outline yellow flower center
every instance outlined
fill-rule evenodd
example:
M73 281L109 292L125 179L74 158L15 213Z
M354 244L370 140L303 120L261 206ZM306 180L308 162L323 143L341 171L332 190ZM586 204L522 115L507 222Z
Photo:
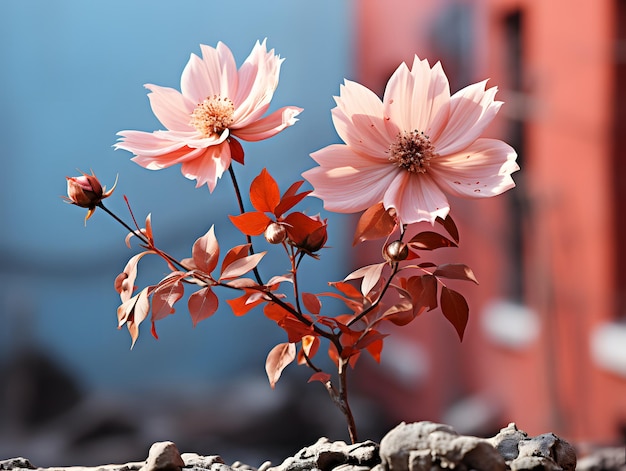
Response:
M215 95L207 98L203 102L198 104L192 113L190 124L204 137L210 137L214 135L219 135L233 123L233 117L235 109L232 101L228 98Z
M399 167L404 169L412 173L426 173L430 165L430 160L437 155L434 147L430 141L428 136L422 132L415 130L413 131L403 131L398 134L395 141L389 146L389 160Z

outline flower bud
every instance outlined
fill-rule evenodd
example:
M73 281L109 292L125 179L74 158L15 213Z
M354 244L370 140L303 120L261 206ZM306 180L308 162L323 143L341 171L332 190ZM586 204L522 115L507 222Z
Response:
M386 260L390 262L399 262L404 260L408 257L409 253L409 249L407 245L403 242L399 240L390 243L384 248L383 255Z
M272 244L280 244L286 239L287 235L287 231L283 225L275 222L269 224L264 233L264 236L267 241Z
M117 181L112 188L108 191L101 184L93 172L91 175L86 174L76 177L66 177L67 183L67 197L63 197L67 202L84 208L88 208L89 210L85 219L85 223L89 219L95 210L96 206L104 199L110 196L114 191Z

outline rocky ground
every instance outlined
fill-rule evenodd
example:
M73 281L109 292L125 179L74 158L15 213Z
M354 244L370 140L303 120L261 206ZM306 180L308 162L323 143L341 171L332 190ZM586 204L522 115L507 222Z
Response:
M0 470L23 471L29 470L46 471L182 471L182 469L220 471L302 471L306 470L337 471L430 471L442 469L491 471L520 470L547 471L626 471L626 451L624 447L604 448L577 459L577 453L573 446L551 433L531 437L511 423L492 438L482 438L459 434L448 425L426 422L400 423L384 436L380 444L370 441L353 444L322 438L312 445L304 448L278 465L266 461L256 468L238 461L227 465L219 455L203 456L193 453L181 453L173 442L157 442L152 445L145 461L87 467L40 468L23 456L0 461Z

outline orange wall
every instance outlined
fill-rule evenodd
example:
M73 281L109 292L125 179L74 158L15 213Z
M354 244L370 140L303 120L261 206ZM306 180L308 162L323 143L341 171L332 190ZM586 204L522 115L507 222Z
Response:
M390 392L388 387L377 394L410 398L410 404L389 412L401 420L440 419L453 401L475 393L487 397L501 410L502 427L512 420L531 435L551 431L574 440L608 441L617 439L617 424L626 422L626 381L595 368L589 353L589 333L601 322L615 318L614 297L611 181L611 112L613 25L612 1L602 0L561 0L541 1L486 0L469 2L474 8L473 82L490 77L490 84L499 86L498 98L506 102L490 134L506 138L507 118L523 112L527 128L523 169L514 178L525 184L511 191L520 192L530 207L525 223L525 303L537 312L541 321L541 336L523 350L511 350L489 343L480 326L481 311L488 301L506 295L507 264L507 195L487 201L454 201L452 214L461 230L461 249L451 249L443 256L471 265L482 284L458 286L470 302L470 321L464 342L460 346L451 327L436 313L428 313L397 333L418 341L427 351L432 364L427 382L412 389ZM414 53L435 63L438 47L429 40L430 27L451 1L362 0L355 4L357 19L357 79L381 95L386 80L401 61L411 61ZM503 18L517 8L524 12L524 58L526 74L522 81L525 94L522 101L508 89L511 79L505 67Z

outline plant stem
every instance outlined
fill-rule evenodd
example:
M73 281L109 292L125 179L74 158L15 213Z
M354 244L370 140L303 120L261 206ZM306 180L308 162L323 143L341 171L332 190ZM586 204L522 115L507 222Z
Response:
M232 163L229 167L229 171L235 192L238 203L240 214L244 214L245 210L242 197L238 183L234 171ZM264 284L262 280L259 272L256 266L252 269L258 284L262 285ZM251 236L246 235L246 239L249 246L249 252L251 255L255 253L253 248Z

